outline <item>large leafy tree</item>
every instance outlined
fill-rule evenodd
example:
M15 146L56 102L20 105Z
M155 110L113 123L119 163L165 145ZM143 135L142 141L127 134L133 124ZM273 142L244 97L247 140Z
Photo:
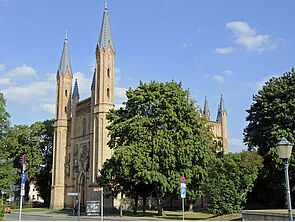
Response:
M187 179L187 200L192 202L198 197L204 196L203 189L204 182L207 175L208 160L211 155L209 147L212 147L212 135L201 112L193 103L188 101L187 96L187 92L182 89L181 83L172 82L160 83L154 81L147 84L142 83L135 89L130 89L125 93L128 99L125 104L125 108L110 111L108 118L110 125L108 126L110 138L109 145L114 151L113 157L104 164L99 181L100 184L108 187L115 192L118 192L118 186L123 185L126 192L135 197L139 195L145 196L151 193L157 198L158 204L158 214L163 215L162 202L163 198L174 193L179 193L180 185L180 177L184 175Z
M52 120L46 120L42 122L37 122L31 125L31 134L36 138L35 142L42 157L42 162L39 170L38 175L36 178L38 190L43 200L45 205L48 206L50 202L51 188L51 180L52 160L53 146L54 126L54 119L50 119Z
M288 72L279 77L274 77L265 83L262 90L259 90L257 95L253 96L253 102L251 106L247 111L248 113L246 120L250 122L244 131L244 140L250 150L257 149L259 154L264 158L264 166L260 174L256 188L254 199L263 201L267 203L271 203L278 204L283 203L284 191L284 178L281 159L280 161L274 145L281 139L283 132L286 138L292 143L295 144L295 71L293 67L292 72ZM294 181L295 177L293 154L290 163L290 178L291 188L295 185Z
M6 110L6 102L2 93L0 93L0 150L1 148L0 155L0 191L8 191L13 183L15 179L15 174L13 170L13 166L9 151L7 144L7 138L6 140L8 129L9 131L10 124L9 119L10 115L9 114ZM3 216L2 211L0 208L0 217ZM1 199L0 203L1 204L3 200ZM0 198L2 198L2 196L0 196Z
M209 172L208 180L206 188L208 195L208 208L209 212L216 214L228 214L238 212L241 210L246 202L247 193L252 191L253 186L254 188L254 183L257 178L259 170L262 166L263 158L255 151L244 151L241 153L237 153L233 154L231 153L227 154L222 157L212 157Z

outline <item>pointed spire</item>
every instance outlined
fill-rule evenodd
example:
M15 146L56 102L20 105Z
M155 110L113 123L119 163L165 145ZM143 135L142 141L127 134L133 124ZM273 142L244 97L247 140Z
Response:
M205 101L203 114L206 115L210 115L210 112L208 104L207 98L205 95Z
M70 59L68 47L67 37L67 33L66 31L66 35L63 49L61 58L58 70L59 74L65 74L69 69L69 71L72 76L72 71Z
M95 68L92 81L91 90L95 88L95 80L96 76L95 78L96 74L96 68Z
M105 11L103 15L103 17L102 24L98 41L98 46L101 51L102 48L106 51L107 48L110 44L112 48L115 53L115 51L113 43L112 35L109 18L107 10L107 1L105 1Z
M221 113L225 113L226 112L226 108L225 107L223 97L221 93L220 107L220 111Z
M226 109L224 103L223 97L221 93L221 95L220 104L218 105L217 118L217 122L220 122L221 120L221 114L226 113Z
M73 98L77 97L79 100L79 95L78 84L77 79L75 79L75 83L72 97Z

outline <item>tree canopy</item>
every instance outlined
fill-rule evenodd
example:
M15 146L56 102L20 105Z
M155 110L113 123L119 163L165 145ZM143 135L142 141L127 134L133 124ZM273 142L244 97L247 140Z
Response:
M114 149L114 153L111 159L106 161L101 171L101 176L98 181L101 185L106 186L115 193L119 191L119 185L124 186L124 190L131 195L136 196L140 195L144 196L154 194L158 201L158 213L162 215L162 199L168 195L179 193L180 185L180 177L184 175L187 179L187 200L191 202L203 195L203 187L207 172L208 163L211 153L209 148L212 144L212 134L206 124L206 120L201 113L198 107L196 108L194 104L187 99L187 92L182 89L181 83L172 82L162 83L153 81L148 84L140 82L140 85L134 90L130 88L126 93L128 99L125 103L125 107L118 110L111 110L107 117L110 122L108 127L110 139L109 146Z
M0 93L0 149L1 147L0 156L0 191L8 191L10 190L10 186L14 183L16 175L13 169L12 159L10 158L10 154L6 137L7 137L7 133L9 129L10 125L9 119L10 115L9 114L6 110L6 101L2 93ZM4 215L3 214L1 207L0 210L0 217ZM2 204L2 195L0 198Z
M254 188L254 183L257 178L259 170L262 166L263 158L255 151L244 151L241 153L236 153L234 154L230 153L226 154L222 157L211 158L211 161L206 189L208 196L208 208L209 212L216 214L228 214L238 212L243 208L246 202L247 198L247 193L252 191L253 186Z
M275 145L282 137L283 132L287 140L294 144L295 142L295 72L294 68L289 72L285 73L279 77L274 77L267 81L261 90L258 91L258 94L253 96L253 102L251 106L247 111L248 115L246 119L249 123L244 132L244 141L248 146L250 150L257 149L259 154L264 158L264 167L259 177L257 189L260 189L256 193L260 196L259 199L269 203L275 202L282 202L284 194L284 180L282 163L278 156ZM292 155L290 169L290 177L291 187L294 186L294 164L293 153ZM274 193L276 195L267 195L270 193ZM262 197L261 193L265 193ZM275 200L276 197L278 201Z

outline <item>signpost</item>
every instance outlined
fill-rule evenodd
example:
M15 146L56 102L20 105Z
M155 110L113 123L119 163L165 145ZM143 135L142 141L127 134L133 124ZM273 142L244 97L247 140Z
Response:
M101 221L103 221L103 187L96 187L98 188L93 188L93 191L97 192L101 192Z
M22 175L21 184L20 199L20 206L19 217L19 221L21 221L22 213L22 208L23 196L25 196L25 178L26 162L26 154L24 154L23 157L23 164Z
M80 220L80 193L67 193L68 196L78 196L79 201L78 199L79 202L78 203L78 220Z
M181 191L180 189L181 193L182 203L183 219L184 221L184 200L186 196L186 183L185 185L186 180L184 176L182 176L180 180L181 182Z
M101 221L103 221L103 187L101 187Z

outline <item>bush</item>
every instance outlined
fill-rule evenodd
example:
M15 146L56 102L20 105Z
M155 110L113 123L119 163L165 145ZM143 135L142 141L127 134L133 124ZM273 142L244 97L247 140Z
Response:
M208 194L208 211L211 213L220 215L221 214L229 214L239 212L243 207L246 202L247 192L251 192L258 174L259 169L262 167L262 157L258 155L256 151L244 151L241 153L232 154L230 153L223 156L225 157L214 157L213 156L207 185L206 190Z

